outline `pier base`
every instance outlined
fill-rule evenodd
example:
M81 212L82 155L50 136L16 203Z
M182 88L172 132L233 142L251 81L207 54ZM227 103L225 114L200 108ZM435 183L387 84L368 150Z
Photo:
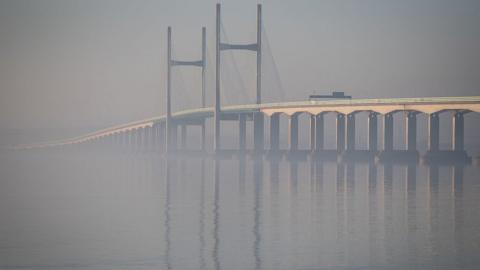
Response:
M435 151L427 151L427 152L422 158L422 163L428 164L432 163L443 164L441 163L450 164L468 164L472 162L472 158L467 155L466 151L446 150L439 150Z
M347 150L345 151L339 155L339 161L375 161L376 151L366 150Z
M400 162L413 163L417 163L419 159L419 155L418 151L414 150L392 150L388 151L381 151L376 157L377 161L382 162L395 162L393 161Z

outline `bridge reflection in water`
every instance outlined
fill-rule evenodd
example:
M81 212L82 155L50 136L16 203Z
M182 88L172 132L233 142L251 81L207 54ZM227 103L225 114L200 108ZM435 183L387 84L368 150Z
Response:
M199 228L199 261L202 269L234 269L241 264L243 269L308 269L319 266L337 268L360 266L415 266L443 268L447 269L468 266L469 261L477 259L468 256L479 251L465 235L471 228L465 228L465 211L469 211L463 204L465 164L441 164L419 165L412 163L376 163L331 162L313 158L307 160L293 158L286 160L243 157L239 159L162 159L168 169L181 173L183 163L200 163L201 169L200 179L183 179L167 173L166 181L178 183L201 181L199 216L198 224L191 224L192 228ZM183 269L182 260L168 266L168 269ZM165 235L167 251L174 236ZM469 179L468 183L479 188L476 179ZM166 216L166 227L170 229L171 217ZM206 171L212 172L213 179L207 179ZM440 171L450 172L450 176L440 175ZM192 213L177 213L178 218ZM165 197L179 196L178 192ZM198 240L191 239L193 245ZM172 192L170 187L165 192ZM210 207L205 203L210 200Z
M231 158L193 157L166 157L156 154L115 154L110 151L84 152L53 151L39 154L20 152L3 158L0 167L8 176L0 197L2 222L0 252L1 268L64 268L75 263L86 269L131 269L136 266L146 269L318 269L382 268L473 269L480 263L478 240L480 233L479 167L463 164L439 164L348 162L321 160L314 156L298 158L250 157L245 155ZM31 216L35 222L18 222L19 218Z

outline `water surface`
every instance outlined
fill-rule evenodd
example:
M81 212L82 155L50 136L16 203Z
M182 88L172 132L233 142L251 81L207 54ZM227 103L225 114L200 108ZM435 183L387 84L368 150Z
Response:
M191 158L165 159L155 154L117 154L97 152L20 152L0 155L0 269L304 269L477 269L480 264L480 168L475 166L443 166L321 162L308 159L299 161L273 160Z

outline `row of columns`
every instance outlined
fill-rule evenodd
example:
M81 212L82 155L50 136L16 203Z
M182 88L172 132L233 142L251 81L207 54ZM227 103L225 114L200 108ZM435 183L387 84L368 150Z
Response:
M355 132L356 128L355 117L355 113L347 114L348 115L337 113L336 120L336 150L340 152L356 150L355 139ZM315 151L320 151L325 150L324 145L324 113L310 116L310 150ZM405 143L407 151L417 151L417 117L418 112L408 110L405 114ZM463 116L465 112L459 111L454 111L452 119L452 150L457 151L464 151L464 120ZM428 151L439 151L439 118L438 113L433 113L428 115ZM388 113L383 116L383 151L394 151L394 128L393 113ZM368 119L368 150L375 152L378 151L378 137L377 133L378 127L378 113L373 112L369 112ZM299 112L290 116L288 120L289 125L288 134L289 150L294 151L298 150L299 132ZM270 150L275 151L280 150L279 142L280 126L280 116L277 112L270 117ZM245 135L240 128L241 132L240 137L244 139ZM245 144L241 143L241 149L244 149ZM245 122L240 121L242 126L245 126Z
M117 146L122 149L144 151L146 152L153 151L167 152L166 122L154 124L152 127L149 126L116 133L87 141L90 144L95 144L101 147ZM183 124L171 123L170 126L169 147L169 151L173 152L180 149L184 150L187 149L187 124ZM205 125L204 122L199 125L201 128L201 150L205 151ZM180 134L180 142L177 141Z
M169 144L170 150L174 151L178 150L178 133L180 128L180 149L187 149L187 123L176 123L172 121L168 129L166 123L157 123L153 126L114 134L108 137L103 137L93 140L103 145L111 143L122 146L148 150L150 148L166 151L166 145ZM356 151L355 138L355 112L347 115L336 113L336 152ZM325 151L324 139L325 135L324 113L310 116L310 151ZM464 151L464 111L454 111L452 118L452 151ZM417 151L417 112L407 110L405 114L405 143L407 151ZM439 151L439 113L428 114L428 150L432 152ZM383 114L383 151L394 151L393 139L394 129L393 113ZM253 116L254 149L258 151L264 151L264 115L256 112ZM299 112L289 117L288 121L289 125L288 133L289 151L299 151ZM371 111L368 115L368 150L374 152L378 151L378 140L377 136L378 122L378 114ZM273 114L270 118L270 151L280 151L280 114ZM247 114L238 114L239 128L239 151L246 151L246 132ZM205 151L205 121L200 124L201 130L201 150ZM170 131L169 142L166 142L166 130Z

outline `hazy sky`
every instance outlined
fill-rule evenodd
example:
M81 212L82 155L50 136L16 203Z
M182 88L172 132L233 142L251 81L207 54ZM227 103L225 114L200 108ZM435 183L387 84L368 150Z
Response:
M176 51L188 58L195 58L200 52L200 27L206 25L210 44L213 37L216 1L108 0L0 0L0 128L74 128L90 126L102 126L164 114L163 95L165 83L166 26L173 26ZM263 1L264 24L288 99L302 99L315 90L343 90L357 97L388 97L480 95L480 0L433 0L295 1ZM234 1L222 1L223 20L231 40L245 42L255 31L256 1L244 0Z

